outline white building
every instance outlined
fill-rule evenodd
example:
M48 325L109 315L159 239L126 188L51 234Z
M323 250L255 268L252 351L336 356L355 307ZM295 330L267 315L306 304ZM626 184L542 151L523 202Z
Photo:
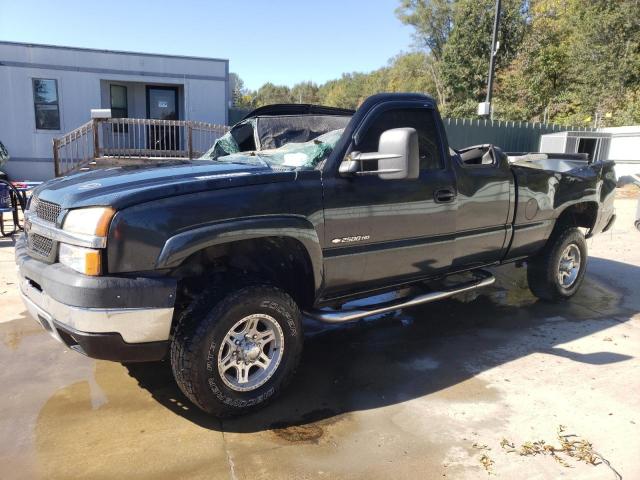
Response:
M218 124L228 124L229 76L228 60L220 59L150 54L17 43L0 41L0 139L8 149L11 158L4 168L12 180L42 180L54 177L52 140L80 126L89 120L91 108L111 108L113 117L148 118L195 120Z

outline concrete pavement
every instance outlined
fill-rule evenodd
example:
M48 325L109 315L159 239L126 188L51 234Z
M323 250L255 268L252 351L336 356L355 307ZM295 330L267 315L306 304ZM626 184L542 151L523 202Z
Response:
M18 297L11 242L0 239L0 386L0 478L223 478L256 480L263 478L457 478L610 479L618 472L625 478L640 479L640 233L633 226L637 200L621 199L615 202L619 217L613 231L589 241L590 259L585 286L572 301L561 304L538 303L527 290L524 270L509 266L497 269L498 283L480 294L412 309L371 321L330 329L315 329L307 339L301 367L291 387L270 407L250 416L222 422L199 413L178 391L165 364L124 365L87 359L57 344L26 315ZM599 456L611 464L590 465L558 452L568 467L550 455L520 455L500 446L503 439L516 447L539 440L559 446L558 425L590 442Z

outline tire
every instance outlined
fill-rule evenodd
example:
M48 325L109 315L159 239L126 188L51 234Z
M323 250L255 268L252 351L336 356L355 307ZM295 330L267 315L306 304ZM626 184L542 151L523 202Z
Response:
M220 296L208 291L201 295L179 318L172 342L170 355L173 375L181 391L198 407L207 413L220 417L239 415L265 405L284 389L297 368L302 350L303 340L300 311L292 298L280 289L270 286L261 285L244 287L228 294L218 301Z
M571 298L579 289L583 281L587 262L587 246L583 233L577 228L569 227L553 234L541 252L534 257L528 262L527 275L529 287L533 294L540 299L550 301L565 300ZM571 258L575 259L572 264Z

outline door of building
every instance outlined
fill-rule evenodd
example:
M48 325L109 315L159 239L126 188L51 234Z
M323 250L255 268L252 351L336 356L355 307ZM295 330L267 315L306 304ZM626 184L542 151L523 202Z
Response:
M159 120L179 120L178 88L174 87L146 86L147 110L147 118ZM180 150L180 130L178 126L163 122L157 125L151 125L148 130L147 141L148 148L152 150L169 151L176 151Z

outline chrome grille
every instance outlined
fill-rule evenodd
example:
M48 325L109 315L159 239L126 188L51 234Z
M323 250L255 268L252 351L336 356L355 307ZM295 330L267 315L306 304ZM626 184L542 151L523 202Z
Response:
M34 233L29 233L27 237L28 246L28 250L40 256L48 258L51 254L53 247L53 240Z
M34 197L29 208L30 212L35 212L35 216L43 220L48 222L55 223L61 211L60 205L50 202L40 200Z

